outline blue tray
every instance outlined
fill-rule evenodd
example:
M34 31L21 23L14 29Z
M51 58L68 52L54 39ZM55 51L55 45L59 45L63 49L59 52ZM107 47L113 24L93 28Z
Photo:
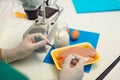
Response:
M74 41L70 39L70 45L76 44L84 42L87 42L91 43L94 48L98 47L97 46L98 41L99 37L99 33L90 32L81 30L79 30L80 34L80 37L75 41ZM44 60L45 64L46 63L54 64L54 62L52 58L50 52L51 54L51 52L54 48L54 46L52 46ZM86 72L90 72L91 68L92 65L88 65L84 67L84 71ZM73 29L70 29L70 33L71 33Z

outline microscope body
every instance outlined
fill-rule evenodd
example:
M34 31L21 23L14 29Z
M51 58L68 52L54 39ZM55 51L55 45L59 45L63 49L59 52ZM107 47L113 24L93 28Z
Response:
M37 33L42 33L46 38L47 36L48 40L50 40L51 41L57 28L57 23L53 20L50 21L45 23L42 23L38 20L36 20L25 33L24 32L23 38L30 34Z
M63 10L64 9L60 9L58 5L54 3L57 8L51 7L46 5L46 2L44 1L41 7L41 16L37 17L39 18L35 20L35 21L25 33L24 32L23 38L28 35L30 34L37 33L41 33L51 41L54 36L54 34L57 28L57 22L56 22L60 14Z

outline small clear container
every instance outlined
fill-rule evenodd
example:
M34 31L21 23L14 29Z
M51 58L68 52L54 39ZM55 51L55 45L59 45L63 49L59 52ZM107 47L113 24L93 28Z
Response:
M68 46L69 44L69 35L67 29L68 29L67 24L63 23L59 24L58 25L57 30L54 36L54 47L56 48L65 47L63 46Z

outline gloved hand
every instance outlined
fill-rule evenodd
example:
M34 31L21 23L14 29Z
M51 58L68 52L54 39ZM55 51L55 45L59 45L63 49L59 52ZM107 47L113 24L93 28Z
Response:
M43 2L43 0L20 0L23 4L23 8L26 10L35 10L39 8Z
M26 57L31 54L34 50L38 48L47 45L45 44L50 42L40 33L36 33L34 34L28 35L28 36L24 38L24 39L17 47L10 49L3 49L2 52L2 60L3 60L8 63L11 62L15 61L16 60L22 59ZM43 40L39 42L37 42L35 41L34 37L39 37Z
M59 74L58 76L58 80L82 80L82 78L84 74L83 69L84 69L84 65L85 61L84 58L78 55L74 54L75 55L69 55L65 60L64 65L63 63L62 69Z

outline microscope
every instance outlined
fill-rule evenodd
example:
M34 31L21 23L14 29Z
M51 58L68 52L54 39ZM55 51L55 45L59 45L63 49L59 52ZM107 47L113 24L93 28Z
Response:
M53 39L55 31L56 31L57 27L57 22L56 22L59 16L63 10L63 9L60 8L56 3L56 2L53 3L55 4L51 6L50 3L49 5L47 0L47 6L46 4L46 0L44 0L42 5L41 6L40 11L40 15L30 27L25 33L24 32L23 38L30 34L37 33L41 33L46 37L48 37L46 38L50 41Z

